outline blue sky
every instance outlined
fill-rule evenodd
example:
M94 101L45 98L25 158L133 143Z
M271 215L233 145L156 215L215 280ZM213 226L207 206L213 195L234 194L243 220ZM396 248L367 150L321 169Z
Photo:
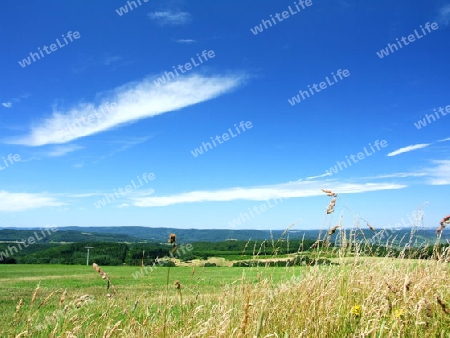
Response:
M295 229L321 228L341 221L349 227L362 218L379 228L396 224L423 205L425 227L437 227L440 219L449 213L446 189L450 183L450 112L448 90L450 74L449 54L450 2L440 1L378 1L367 4L354 0L305 2L256 0L223 2L189 1L135 1L132 11L126 1L4 1L1 13L2 33L0 112L0 227L89 226L154 226L192 228L282 229L295 222ZM339 194L335 212L324 217L329 198L320 189L330 189ZM293 104L288 101L315 85L319 89ZM399 47L391 45L412 34L410 42ZM182 65L177 75L173 69ZM211 142L218 135L220 141Z

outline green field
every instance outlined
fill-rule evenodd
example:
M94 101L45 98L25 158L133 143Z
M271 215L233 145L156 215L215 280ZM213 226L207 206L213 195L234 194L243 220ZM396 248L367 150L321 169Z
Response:
M0 306L15 305L21 298L25 299L30 298L37 285L40 284L40 294L45 295L57 289L68 289L74 294L79 295L88 293L97 296L103 296L113 291L106 289L106 284L91 266L45 265L36 265L0 265L0 284L3 291L0 295ZM202 293L216 292L217 288L240 281L243 273L247 282L256 282L258 276L270 279L277 282L299 275L301 267L289 268L239 268L217 267L176 267L170 269L170 281L179 280L185 288L197 292L200 288ZM154 295L164 293L166 289L168 268L156 266L152 273L143 271L143 276L134 277L141 269L137 267L125 267L109 266L102 269L107 273L118 292L123 293L131 297L140 295L145 292L150 292Z

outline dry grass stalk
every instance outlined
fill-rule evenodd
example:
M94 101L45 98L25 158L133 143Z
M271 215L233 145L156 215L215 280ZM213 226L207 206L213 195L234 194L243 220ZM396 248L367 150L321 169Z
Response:
M99 273L102 278L102 279L106 280L107 290L108 290L110 286L117 297L119 295L117 291L111 282L109 276L103 271L101 269L96 263L93 263L92 265L95 270Z
M33 293L31 301L31 304L33 304L36 299L38 291L40 287L40 283L39 283Z
M20 299L19 303L16 306L16 310L14 316L17 316L19 312L20 311L23 304L23 299Z
M67 292L67 290L65 289L61 296L59 301L59 305L58 308L62 308L61 307L64 302L66 298Z
M103 335L103 338L110 338L118 329L121 324L121 321L118 321L109 332L105 331Z
M251 305L250 302L250 295L247 295L246 300L244 311L244 317L240 327L240 332L239 337L245 337L246 329L248 323L249 317L249 309Z
M49 294L44 300L44 301L41 302L37 309L37 310L41 308L42 306L46 305L51 297L55 294L61 291L61 289L54 291Z

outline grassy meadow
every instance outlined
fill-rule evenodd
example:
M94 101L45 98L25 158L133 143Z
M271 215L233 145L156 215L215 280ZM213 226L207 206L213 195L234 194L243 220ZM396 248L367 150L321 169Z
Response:
M0 307L2 311L0 330L0 337L450 337L450 270L447 256L441 254L439 259L407 259L384 257L364 257L357 255L333 258L335 265L296 266L290 267L158 267L135 278L138 267L118 266L99 267L108 275L105 280L92 266L44 265L0 265ZM111 285L107 288L108 277Z

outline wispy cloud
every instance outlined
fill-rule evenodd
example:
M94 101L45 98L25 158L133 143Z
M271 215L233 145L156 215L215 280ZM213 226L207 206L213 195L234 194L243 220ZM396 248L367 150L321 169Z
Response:
M437 166L433 168L428 169L428 172L431 177L429 184L434 185L449 185L450 183L450 160L437 160L432 162Z
M333 175L330 173L326 173L321 175L315 176L311 176L306 178L306 180L310 180L324 177Z
M103 60L103 64L107 66L121 60L123 58L120 56L108 56Z
M115 149L108 154L100 157L99 160L98 160L93 163L98 163L99 161L113 156L118 153L126 150L140 144L145 142L151 138L151 136L146 136L148 137L133 138L135 139L126 140L122 140L115 143L121 144L121 146L116 149Z
M78 150L85 148L84 147L73 144L69 145L57 146L56 147L49 151L45 153L46 156L53 157L58 157L63 156L71 152Z
M308 197L322 195L321 188L328 188L339 193L349 194L383 190L401 189L407 187L406 185L383 183L364 183L362 184L343 182L330 181L324 182L313 181L293 182L275 185L261 186L246 188L235 188L211 191L195 191L165 196L155 196L135 198L131 198L133 205L139 207L154 207L167 206L176 204L218 201L250 200L255 201L264 201L276 198L291 198Z
M450 22L450 4L447 4L440 8L438 12L438 17L436 21L439 23L447 26Z
M439 140L436 142L441 142L450 141L450 136L449 138L441 139L443 140Z
M101 104L84 103L65 111L61 111L55 108L51 117L42 119L38 124L32 126L29 134L13 139L5 140L4 143L32 146L39 146L49 144L64 144L76 139L103 132L122 125L177 110L215 98L239 86L244 81L242 76L225 76L205 77L197 75L187 77L181 77L163 86L155 86L149 77L139 82L129 83L113 90L112 94L104 95ZM117 107L101 118L98 123L82 124L79 120L91 114L97 108L107 102L115 102ZM77 124L81 126L64 133L60 132L68 125Z
M197 40L189 39L181 39L177 40L174 40L178 43L184 43L186 44L197 43Z
M18 97L13 98L7 101L2 103L2 106L6 108L11 108L13 104L12 102L18 103L23 100L26 99L27 99L31 96L30 95L26 93L24 94L23 94Z
M424 172L412 172L408 173L397 173L381 175L370 177L367 178L371 179L375 179L394 178L403 178L416 177L420 177L427 176L428 174Z
M425 148L431 145L432 144L415 144L417 145L412 145L405 147L399 149L389 153L387 156L392 157L392 156L396 156L400 154L416 150L420 149Z
M14 212L47 207L53 207L65 205L65 203L59 201L45 193L15 193L4 191L0 191L0 211L10 211Z
M186 12L180 12L164 11L160 11L158 12L153 12L148 14L149 18L156 21L157 22L162 25L177 25L189 23L191 21L191 17L190 13Z

